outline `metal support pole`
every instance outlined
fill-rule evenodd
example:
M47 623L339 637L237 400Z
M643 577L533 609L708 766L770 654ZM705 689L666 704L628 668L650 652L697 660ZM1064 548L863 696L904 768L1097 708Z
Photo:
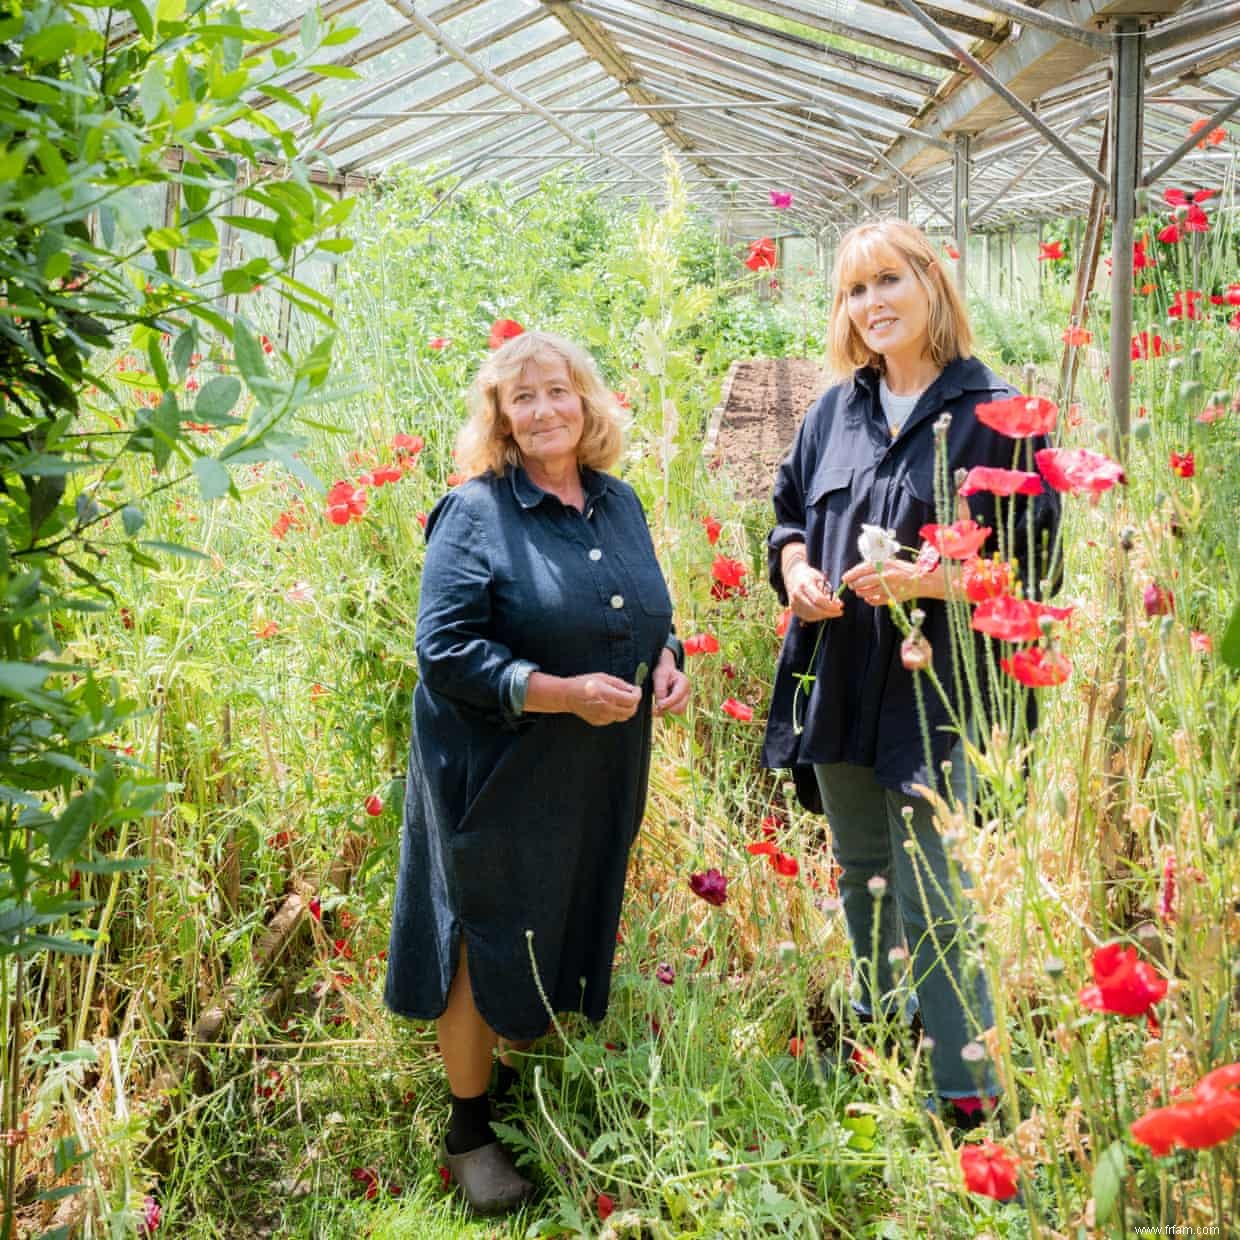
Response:
M897 214L899 219L906 221L909 219L910 199L910 192L908 184L900 182L897 188Z
M962 296L967 296L967 279L969 228L968 204L969 200L969 159L970 139L968 135L959 134L955 138L953 157L953 215L956 247L959 253L956 276L958 288Z
M1131 362L1130 354L1133 318L1133 252L1135 196L1141 169L1143 104L1142 81L1144 70L1144 35L1130 18L1117 23L1117 38L1112 58L1113 101L1110 128L1112 143L1110 167L1110 192L1112 215L1112 257L1110 347L1110 375L1112 406L1112 445L1115 456L1122 461L1126 459L1130 424Z

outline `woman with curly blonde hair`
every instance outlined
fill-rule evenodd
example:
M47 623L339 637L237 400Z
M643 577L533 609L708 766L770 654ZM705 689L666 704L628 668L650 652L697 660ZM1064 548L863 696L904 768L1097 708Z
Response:
M481 368L468 397L472 413L458 440L456 464L468 479L439 501L429 518L415 645L419 669L385 1002L399 1016L434 1021L453 1100L440 1158L478 1213L514 1209L531 1190L490 1128L491 1108L516 1076L506 1056L545 1032L552 1012L579 1011L597 1022L606 1011L627 861L645 809L653 716L684 712L689 693L680 644L673 635L672 605L638 498L630 487L608 471L621 452L621 412L584 349L552 333L528 332L500 347ZM494 1096L488 1091L497 1043L502 1048Z

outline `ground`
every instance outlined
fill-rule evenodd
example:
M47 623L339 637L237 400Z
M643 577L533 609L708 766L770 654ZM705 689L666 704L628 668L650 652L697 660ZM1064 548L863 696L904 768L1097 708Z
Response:
M790 446L798 425L811 404L829 386L829 379L819 360L794 359L756 359L736 363L724 390L723 406L713 453L733 480L739 499L768 499L776 468Z

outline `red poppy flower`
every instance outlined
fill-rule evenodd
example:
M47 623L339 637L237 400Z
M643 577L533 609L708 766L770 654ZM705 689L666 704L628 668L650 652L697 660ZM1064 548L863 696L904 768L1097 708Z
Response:
M1186 232L1199 232L1203 233L1209 231L1209 219L1205 211L1194 202L1187 207L1183 221L1183 227Z
M1065 258L1062 247L1062 242L1057 241L1039 243L1039 250L1038 261L1057 261Z
M979 1144L968 1144L961 1149L960 1160L966 1187L970 1192L1000 1201L1011 1200L1017 1193L1017 1165L1010 1154L1002 1147L986 1139Z
M1182 454L1172 451L1170 455L1170 465L1174 473L1181 478L1192 478L1195 473L1195 459L1192 450Z
M370 816L378 817L382 814L384 806L382 799L378 795L372 794L366 798L364 804L365 812Z
M1010 437L1018 438L1047 433L1054 428L1058 412L1058 405L1044 398L1019 395L999 401L980 403L974 413L982 423Z
M328 492L326 513L329 521L336 525L346 525L355 520L360 520L365 513L368 501L365 488L348 481L339 481Z
M1152 335L1147 331L1143 331L1132 338L1131 349L1131 360L1143 360L1153 357L1161 357L1167 350L1167 346L1161 335L1156 333Z
M735 595L745 595L747 591L742 580L748 570L741 562L722 555L717 555L712 566L713 583L711 593L715 599L725 599Z
M424 440L422 436L403 433L397 433L392 440L392 447L395 452L401 455L416 456L424 449Z
M1187 205L1189 201L1188 196L1184 190L1177 188L1169 188L1163 191L1163 198L1167 205L1174 207Z
M425 531L428 519L428 514L424 512L420 512L415 515L415 519L421 528Z
M1146 252L1144 240L1134 241L1133 254L1133 267L1134 273L1157 265L1155 258Z
M1156 235L1159 242L1166 244L1176 244L1181 240L1182 236L1179 225L1174 221L1161 228Z
M955 245L949 243L945 243L944 247L947 257L953 260L959 260L960 256L960 252Z
M138 1225L138 1235L144 1240L149 1240L160 1225L162 1217L162 1209L156 1200L148 1194L144 1197L142 1209L142 1217Z
M1198 303L1202 298L1202 292L1189 289L1176 292L1172 302L1168 309L1168 317L1177 319L1184 318L1193 321L1198 321L1202 319L1204 313Z
M795 1058L799 1058L802 1054L804 1050L804 1040L795 1036L789 1039L788 1050L791 1057Z
M606 1194L600 1192L597 1196L597 1210L600 1220L604 1220L608 1218L614 1210L614 1202L612 1198Z
M787 634L792 616L792 610L790 606L782 611L776 623L775 629L776 635L782 638Z
M777 253L775 243L769 238L765 237L750 243L748 255L744 261L744 265L752 271L773 268L777 265Z
M269 355L273 353L275 347L266 335L262 335L260 338L260 343L264 353Z
M761 824L761 829L763 836L768 838L773 836L786 827L786 824L780 816L775 814L771 814L764 817Z
M1010 642L1025 642L1036 641L1041 635L1038 619L1038 612L1030 602L1004 594L996 597L985 598L974 611L971 622L974 629L991 637Z
M524 333L524 327L515 320L505 318L496 320L492 325L488 339L488 348L493 350L502 346L507 340L512 339Z
M390 483L399 482L403 475L403 471L397 466L393 465L383 465L375 468L369 475L369 484L379 488Z
M1083 449L1041 449L1035 455L1035 460L1043 477L1056 490L1073 494L1084 493L1100 495L1118 483L1126 483L1124 471L1118 463L1103 454Z
M1199 204L1207 201L1219 192L1217 188L1204 188L1195 192L1192 196L1192 203Z
M1093 338L1091 332L1080 326L1072 326L1062 333L1063 342L1071 347L1084 347L1091 343Z
M986 492L1005 497L1015 494L1036 495L1044 490L1040 477L1036 473L992 467L978 466L970 469L958 493L964 497L980 492Z
M1004 595L1010 590L1014 575L1011 563L994 558L986 559L975 557L965 561L963 569L963 581L966 597L972 602L978 603Z
M1217 305L1240 306L1240 283L1231 283L1224 293L1210 296L1211 303Z
M1148 963L1138 961L1136 949L1114 942L1095 949L1092 961L1094 984L1079 991L1080 1003L1092 1010L1126 1016L1140 1016L1148 1014L1153 1006L1165 997L1169 985Z
M1066 657L1054 650L1044 650L1039 646L1016 651L1012 656L1002 658L999 663L1002 670L1027 687L1035 688L1056 686L1065 682L1071 674L1071 663Z
M451 1174L446 1166L440 1164L438 1171L442 1189L447 1192L451 1186Z
M665 985L670 985L674 983L675 977L675 970L670 964L663 962L658 965L655 971L656 980Z
M711 868L703 872L695 873L690 876L689 885L693 893L711 905L722 906L727 900L727 878L716 868Z
M1193 630L1190 633L1190 648L1193 653L1202 654L1210 654L1213 650L1212 636L1204 632Z
M1173 613L1175 609L1173 593L1154 582L1150 582L1144 589L1142 599L1145 612L1147 617L1151 617Z
M992 532L991 527L983 526L972 520L961 520L948 525L934 524L923 525L919 532L920 537L928 543L943 556L954 559L967 559L975 555Z
M445 479L445 484L450 488L454 488L466 481L466 475L458 472L452 472Z
M430 339L427 346L432 350L437 351L441 351L447 348L451 343L451 339L440 336L435 336Z
M720 645L716 637L710 634L698 634L685 639L683 643L684 652L686 656L691 656L709 653L717 653L720 649Z
M256 636L260 639L268 639L274 636L279 630L278 625L273 621L268 620L264 622L255 622L254 631Z
M727 715L740 722L751 722L754 715L753 708L730 697L723 702L722 709Z
M321 901L317 896L311 898L308 904L308 910L316 922L321 922L322 918Z
M795 877L799 872L799 865L796 859L790 855L782 852L777 852L772 859L772 865L778 874L785 877Z
M716 545L722 529L722 523L714 517L709 515L701 518L701 523L705 530L707 539L710 545Z

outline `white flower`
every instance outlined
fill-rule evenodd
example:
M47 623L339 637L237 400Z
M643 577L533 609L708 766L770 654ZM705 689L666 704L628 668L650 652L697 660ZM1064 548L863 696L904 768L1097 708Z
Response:
M893 530L887 530L877 525L863 524L861 533L858 537L858 547L861 557L868 563L877 565L898 555L900 547Z

